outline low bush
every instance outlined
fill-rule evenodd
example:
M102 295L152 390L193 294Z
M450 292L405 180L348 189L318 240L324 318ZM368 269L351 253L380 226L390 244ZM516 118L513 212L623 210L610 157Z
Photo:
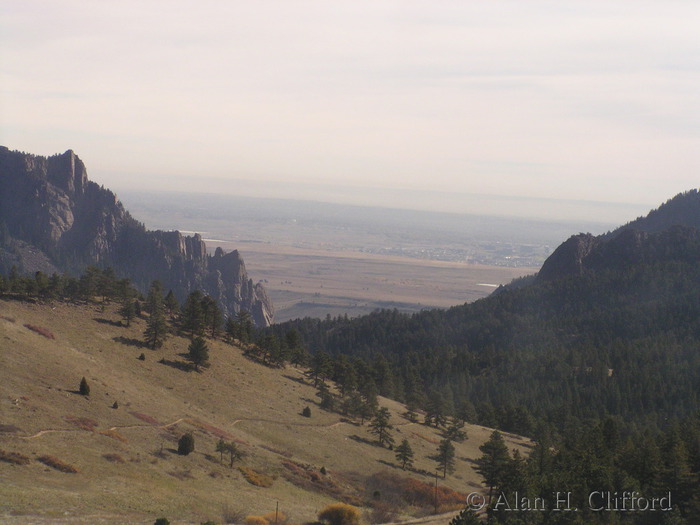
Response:
M118 454L114 453L107 453L102 455L102 457L108 461L114 463L115 463L123 464L127 462Z
M359 525L361 516L360 511L357 507L343 503L336 503L326 506L318 515L318 519L331 525Z
M239 470L243 475L246 480L253 485L260 487L267 488L271 487L274 481L271 477L265 474L256 471L251 468L244 466L240 466Z
M78 473L78 469L73 466L68 464L53 456L48 455L44 455L37 458L40 462L52 468L61 472L68 473Z
M54 334L49 330L43 327L38 326L30 324L24 324L24 327L49 339L55 340Z
M25 465L30 463L30 458L19 453L15 452L8 452L0 449L0 461L13 464L20 465Z

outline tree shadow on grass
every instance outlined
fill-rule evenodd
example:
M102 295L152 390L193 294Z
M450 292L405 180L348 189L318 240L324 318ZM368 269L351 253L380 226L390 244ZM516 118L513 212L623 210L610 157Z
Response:
M113 341L129 346L133 346L139 348L145 348L148 346L142 341L134 338L130 338L122 336L117 336L112 338Z
M380 445L378 441L370 440L354 434L349 436L349 439L365 444L381 448L385 448Z
M124 326L121 321L115 321L103 318L99 318L97 317L92 319L94 321L102 324L106 324L117 327L121 327Z
M195 371L191 364L179 361L168 360L163 358L158 361L158 363L166 365L177 369L182 371L189 372Z
M310 385L302 378L301 378L285 374L284 373L283 377L304 385Z

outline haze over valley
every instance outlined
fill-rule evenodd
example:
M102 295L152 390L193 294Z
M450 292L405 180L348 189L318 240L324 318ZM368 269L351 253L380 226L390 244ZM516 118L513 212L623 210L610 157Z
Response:
M133 216L152 229L177 229L186 233L200 232L212 252L216 246L240 251L254 279L263 281L274 303L276 322L304 316L320 317L342 315L357 316L382 308L396 308L401 311L412 312L431 307L447 307L485 297L497 287L518 277L535 273L552 249L574 232L603 233L615 227L615 223L567 219L546 209L540 209L540 215L558 215L544 220L529 216L500 216L399 209L283 199L267 199L244 196L189 193L121 191L119 195ZM641 206L607 205L609 215L645 211ZM568 203L570 208L599 208L603 203ZM552 211L567 204L552 201ZM515 206L510 214L528 212Z

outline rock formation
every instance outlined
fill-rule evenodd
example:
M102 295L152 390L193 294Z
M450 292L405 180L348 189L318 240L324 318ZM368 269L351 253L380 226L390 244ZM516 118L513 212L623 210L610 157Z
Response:
M226 254L219 247L213 256L207 254L206 245L199 235L184 236L178 231L149 231L129 214L112 192L88 180L84 164L71 150L48 158L14 151L0 145L0 271L6 272L14 263L23 273L54 270L79 273L88 265L113 268L117 275L129 277L138 288L145 290L152 280L160 280L166 290L171 289L181 302L191 290L199 289L219 301L225 315L233 314L242 309L249 311L258 326L269 326L275 312L262 284L254 284L247 274L243 260L237 250Z

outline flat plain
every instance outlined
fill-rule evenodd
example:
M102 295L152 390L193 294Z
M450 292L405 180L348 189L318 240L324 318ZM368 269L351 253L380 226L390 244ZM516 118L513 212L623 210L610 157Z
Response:
M498 285L507 284L515 278L535 273L538 268L495 266L364 253L351 251L312 249L252 242L210 242L208 246L220 246L225 250L238 249L243 256L250 273L255 279L263 281L276 308L275 320L279 322L304 316L317 317L347 315L351 317L369 313L377 309L387 308L407 312L415 312L428 308L444 308L473 301L489 295Z

